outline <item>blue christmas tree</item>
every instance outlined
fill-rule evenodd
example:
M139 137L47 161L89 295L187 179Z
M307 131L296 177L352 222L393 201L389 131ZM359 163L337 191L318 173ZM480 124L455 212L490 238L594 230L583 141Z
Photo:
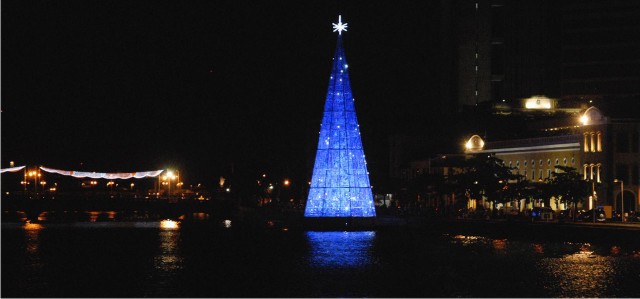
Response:
M341 32L346 30L347 24L342 22L339 16L339 22L334 24L334 30L339 32L324 110L315 162L310 189L305 210L305 217L375 217L375 211L372 193L361 138L348 73L348 66L342 44Z

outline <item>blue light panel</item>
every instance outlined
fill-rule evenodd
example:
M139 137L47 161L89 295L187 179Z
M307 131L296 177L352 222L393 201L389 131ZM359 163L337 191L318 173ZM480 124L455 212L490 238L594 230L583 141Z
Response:
M375 211L372 193L354 105L354 99L352 95L348 73L348 66L342 45L341 36L338 36L338 41L333 61L333 65L324 110L315 162L310 189L305 210L305 217L375 217Z

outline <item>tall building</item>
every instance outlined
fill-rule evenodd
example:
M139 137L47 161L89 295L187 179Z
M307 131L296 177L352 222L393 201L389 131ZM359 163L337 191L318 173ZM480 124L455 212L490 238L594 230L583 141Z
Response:
M557 5L561 12L561 94L562 98L595 100L600 99L606 101L623 99L640 100L640 31L640 2L632 0L569 0L557 1Z
M441 92L443 101L448 101L459 111L486 102L508 101L528 97L532 95L544 95L554 97L559 95L559 61L560 48L558 42L559 35L551 33L558 28L558 11L550 0L535 1L465 0L443 1L441 3L441 30L442 56L454 62L449 67L454 71L443 70L444 77L454 83L443 84Z
M349 79L347 62L342 43L341 32L347 28L340 18L338 23L333 26L339 32L324 110L316 156L309 193L305 209L305 217L376 217L373 197L361 139L359 126L356 115L354 102Z
M451 83L442 85L442 101L449 102L459 110L486 102L515 101L537 95L542 95L553 98L579 100L602 100L594 104L622 100L638 101L640 97L640 61L637 54L640 50L640 2L633 0L572 0L560 1L540 0L536 1L472 0L442 1L441 2L441 51L444 58L450 60L452 64L444 64L443 83L450 79Z

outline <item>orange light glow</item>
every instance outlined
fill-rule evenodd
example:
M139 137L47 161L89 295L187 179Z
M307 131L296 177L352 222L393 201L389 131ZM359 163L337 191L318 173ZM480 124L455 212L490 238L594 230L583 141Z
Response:
M168 219L164 220L163 219L160 223L160 227L163 229L170 230L178 229L179 227L179 223L176 221Z

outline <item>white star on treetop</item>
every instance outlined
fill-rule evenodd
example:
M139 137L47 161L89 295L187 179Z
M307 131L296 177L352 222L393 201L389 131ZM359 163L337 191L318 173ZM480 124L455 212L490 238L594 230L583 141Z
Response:
M334 31L333 29L333 32L339 31L338 32L340 36L342 31L347 31L347 27L348 23L344 23L344 25L341 21L341 15L339 15L339 20L337 24L336 23L332 23Z

